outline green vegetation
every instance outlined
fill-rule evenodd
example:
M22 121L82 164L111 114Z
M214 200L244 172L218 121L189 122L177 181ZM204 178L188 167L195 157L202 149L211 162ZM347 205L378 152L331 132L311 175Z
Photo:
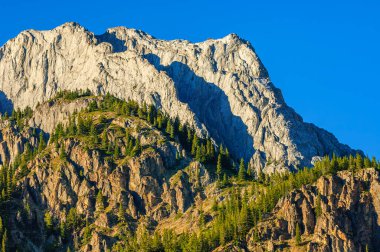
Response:
M198 223L201 229L198 233L181 234L179 235L169 230L166 231L162 234L154 233L150 236L146 235L144 238L147 242L142 243L142 238L137 235L132 235L114 246L113 250L120 251L210 251L219 246L224 245L231 241L244 242L247 234L249 230L254 229L256 224L261 221L264 215L272 211L279 199L292 190L297 189L304 185L313 183L322 176L333 174L341 170L347 170L354 165L353 171L360 170L356 166L357 160L363 159L359 154L355 157L325 157L312 168L306 168L296 173L273 174L265 179L260 179L242 182L239 175L230 179L234 183L239 182L241 186L227 187L229 197L221 203L213 202L212 211L216 213L214 219L209 223L206 222L205 213L201 212ZM300 244L302 240L300 227L297 223L295 237L296 244ZM316 203L315 210L317 217L321 214L320 204ZM369 166L364 168L374 167L379 169L380 163L376 161ZM258 242L261 238L254 231L254 237ZM250 198L257 199L249 201Z
M302 240L301 241L301 236L299 224L297 222L295 232L295 239L296 245L300 245Z
M70 154L64 141L69 138L80 139L86 148L99 150L103 156L116 163L128 157L136 157L152 146L142 146L139 138L126 129L110 123L112 118L131 118L146 123L163 133L165 141L175 141L183 146L188 155L204 164L216 179L217 185L226 197L221 203L214 199L211 210L212 214L200 208L197 222L199 231L191 233L177 234L170 230L166 230L160 233L156 232L148 225L140 225L136 231L129 226L129 218L123 205L119 204L115 218L118 227L117 242L111 251L208 251L232 241L244 242L247 234L251 229L256 230L258 222L262 220L264 215L272 211L279 199L292 190L297 189L304 185L313 183L322 176L333 174L343 170L355 171L369 167L380 168L379 162L374 158L363 157L359 154L347 157L325 157L312 168L304 168L295 173L285 173L268 176L261 174L255 176L252 172L252 168L241 158L238 166L225 147L216 148L211 139L204 139L198 136L190 126L170 117L153 106L144 104L140 105L133 101L123 101L108 94L103 97L93 99L85 110L74 113L69 119L67 124L58 124L48 142L45 134L40 130L37 134L35 129L32 135L36 140L34 145L26 144L23 153L16 157L13 163L3 161L3 167L0 171L0 205L12 201L12 194L16 193L17 180L28 174L27 163L48 148L55 147L61 161L68 161ZM72 207L62 221L55 219L48 210L44 213L45 233L60 236L69 251L74 236L82 230L80 244L85 244L89 242L93 228L91 220L80 215ZM25 111L15 111L9 119L11 123L20 129L25 129L27 120L33 114L28 107ZM72 92L64 91L59 93L55 99L73 100L82 97L92 97L91 92ZM6 251L8 244L8 236L5 221L7 217L4 213L0 218L0 235L2 243L2 250ZM109 203L99 190L94 198L97 214L104 213ZM318 195L314 210L318 218L322 213L320 196ZM296 244L300 244L302 233L297 223L295 235ZM183 158L181 153L176 153L177 163ZM254 239L260 241L259 232L254 232ZM30 207L26 202L24 209L30 215ZM177 219L181 218L183 214L179 213Z
M82 97L91 96L92 94L90 90L88 89L86 90L77 90L73 91L65 90L57 92L57 93L54 98L49 101L60 99L61 98L67 100L74 100Z

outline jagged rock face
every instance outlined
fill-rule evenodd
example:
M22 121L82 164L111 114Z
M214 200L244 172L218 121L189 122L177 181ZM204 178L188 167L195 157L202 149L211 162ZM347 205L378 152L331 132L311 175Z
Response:
M159 131L137 119L127 118L114 118L111 123L113 126L136 127L145 127L145 132L151 132L150 137L140 143L149 147L136 157L129 157L118 163L105 156L97 149L91 149L81 140L74 138L68 138L61 142L59 147L50 142L44 152L38 155L26 165L30 173L18 182L17 186L20 190L12 203L17 210L9 217L12 227L11 237L16 245L26 244L26 248L33 251L42 251L45 244L50 244L49 240L58 241L58 237L44 236L44 214L47 210L52 213L56 220L66 220L69 210L74 208L80 216L92 219L96 227L89 242L78 251L104 251L112 246L116 239L111 236L104 234L104 229L117 231L119 227L116 222L119 206L122 205L128 218L132 231L142 217L157 223L173 215L184 212L194 204L194 199L200 193L197 186L208 186L211 182L210 175L203 165L185 155L179 164L175 154L183 149L178 143L171 141L162 141L164 137ZM96 196L99 191L103 194L105 211L100 211L100 206L96 202ZM58 103L51 106L49 112L59 111L62 106ZM145 135L140 132L131 132L131 136L141 139ZM22 214L25 210L17 209L21 205L28 205L29 209L26 216ZM125 139L119 139L120 151L124 151ZM109 131L107 135L108 139L115 139L115 132ZM62 159L59 152L62 147L68 158ZM67 108L71 108L70 104L77 104L77 100L67 104ZM83 235L81 230L75 237ZM29 239L34 236L40 239ZM49 125L42 121L42 125ZM61 122L58 116L57 120Z
M50 133L54 130L58 123L66 124L69 118L72 114L88 107L89 103L95 99L89 98L82 98L67 102L68 101L61 101L63 100L47 102L40 105L34 110L33 115L29 120L28 124L32 127L38 128L46 132Z
M273 172L285 166L290 167L309 165L313 157L334 153L338 155L351 153L351 148L339 143L333 135L311 124L304 123L301 117L286 105L281 93L271 82L266 71L249 42L243 40L233 34L221 39L195 43L181 40L167 41L156 39L143 32L122 27L110 29L103 35L97 36L75 23L67 23L52 30L43 32L32 30L25 31L0 48L0 85L3 109L14 107L36 106L38 102L46 101L59 90L70 89L89 89L96 93L110 93L124 99L130 98L142 102L155 105L174 117L178 116L183 122L187 122L197 128L200 134L208 134L218 142L228 147L233 155L250 160L257 170L263 169L267 172Z
M18 155L24 152L28 142L30 146L30 150L37 147L38 143L38 138L34 134L33 129L28 127L20 132L15 126L11 126L7 120L0 120L0 164L8 163L12 163Z
M365 251L366 245L370 251L375 251L379 247L380 223L379 215L380 211L380 180L378 171L371 169L366 169L358 171L354 176L350 171L339 172L336 176L322 177L313 185L304 186L299 190L294 191L279 201L273 213L269 216L247 235L247 243L249 251L271 251L280 250L287 247L294 248L294 251L298 251L294 243L288 241L295 237L297 222L301 233L306 238L302 248L307 251ZM317 217L316 212L318 193L320 197L321 214ZM255 230L260 238L259 242L255 241L254 234Z

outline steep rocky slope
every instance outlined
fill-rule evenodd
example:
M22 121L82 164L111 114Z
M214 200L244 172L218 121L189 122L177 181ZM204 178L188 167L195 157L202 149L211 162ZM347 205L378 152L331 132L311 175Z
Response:
M228 147L231 153L236 157L244 157L258 171L262 169L266 172L308 166L314 157L334 153L338 155L349 154L353 152L348 146L340 144L333 135L311 124L304 123L301 117L286 105L281 93L271 82L267 72L250 43L233 34L220 39L194 43L182 40L166 41L157 39L141 31L119 27L110 29L102 35L95 35L76 23L67 23L49 31L28 30L23 32L0 48L0 85L2 110L9 110L13 107L37 106L38 102L48 101L58 90L71 89L88 89L98 94L110 93L124 99L130 99L153 104L169 114L172 118L177 117L197 128L199 134L210 135L216 142Z
M56 100L40 105L29 121L48 129L52 123L46 123L40 114L41 108L53 117L55 128L61 123L69 124L69 116L73 116L73 111L66 113L71 108L81 108L85 112L75 111L77 118L90 118L97 129L102 129L102 143L93 140L93 135L88 134L58 138L52 129L48 145L26 164L27 175L16 182L15 189L11 200L0 203L0 208L9 208L8 214L2 216L6 226L10 228L10 249L24 249L28 251L65 250L67 246L83 251L107 251L120 239L119 235L137 230L140 225L154 229L159 222L185 212L191 207L195 206L197 200L204 198L201 188L209 185L212 181L210 174L201 163L192 159L178 142L178 140L172 139L145 121L133 116L122 116L112 112L86 112L89 102L100 102L100 97L85 97L74 101ZM51 217L54 228L49 228L46 224L46 213ZM112 149L110 153L99 147L108 142L108 148ZM132 150L137 154L127 154L132 142L136 143ZM21 170L16 168L15 177L20 177ZM25 150L20 150L18 154L22 155ZM33 136L27 140L36 141ZM121 152L116 155L116 147ZM84 233L91 232L91 237Z
M275 251L279 250L298 251L367 251L376 251L379 246L380 239L380 200L379 196L380 180L378 171L371 169L365 169L357 172L344 171L332 176L322 177L314 184L305 186L292 192L280 200L272 214L250 231L247 237L248 251ZM301 243L297 247L295 240L297 224L301 235Z
M380 210L377 196L380 184L378 171L380 164L376 159L370 160L366 157L327 157L316 163L315 168L302 170L295 174L287 173L253 176L242 161L238 167L243 167L244 176L238 173L233 160L225 149L213 146L210 139L199 139L193 130L149 106L140 106L134 101L125 102L109 95L100 96L79 92L60 92L57 97L39 105L35 110L17 111L10 117L3 116L0 126L2 135L0 177L0 239L10 251L65 251L69 249L77 251L216 251L272 251L276 250L305 251L355 251L374 250L379 244L378 214ZM301 240L296 244L297 229ZM361 169L364 167L376 167L376 169Z

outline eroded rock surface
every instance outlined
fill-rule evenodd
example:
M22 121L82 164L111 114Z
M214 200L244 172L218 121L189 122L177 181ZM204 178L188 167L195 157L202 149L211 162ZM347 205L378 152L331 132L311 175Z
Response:
M252 229L246 238L249 251L275 251L287 248L293 251L365 251L366 247L371 251L375 251L379 247L380 223L379 215L380 211L380 183L378 171L371 169L359 170L354 175L348 171L340 172L336 175L320 178L314 185L310 185L294 191L279 201L272 214L259 224L257 228ZM299 246L295 246L294 240L297 224L304 242ZM321 213L317 215L316 207L321 208Z
M2 105L5 109L11 101L15 107L36 106L38 102L46 101L52 97L60 90L89 89L97 94L110 93L124 99L130 99L155 105L172 116L190 124L197 128L199 134L207 134L226 147L237 157L245 157L257 171L262 170L268 173L285 169L309 166L314 157L333 153L341 155L353 152L348 146L340 144L333 135L309 123L304 123L301 117L292 109L286 105L281 93L270 80L267 72L250 43L233 34L220 39L212 39L199 43L193 43L183 40L166 41L155 38L141 31L119 27L110 29L102 35L96 35L75 23L67 23L49 31L28 30L23 32L0 48L0 88L3 93Z

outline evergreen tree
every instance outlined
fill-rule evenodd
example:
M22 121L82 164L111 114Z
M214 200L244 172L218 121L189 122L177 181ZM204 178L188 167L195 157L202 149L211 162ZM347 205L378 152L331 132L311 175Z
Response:
M118 221L124 223L125 221L125 211L123 206L121 202L119 205L118 214Z
M245 159L241 158L239 168L238 174L238 178L240 181L245 180L246 174L246 172L244 160Z
M375 157L372 157L371 164L371 165L373 168L377 168L377 161Z
M198 148L199 142L198 138L196 134L194 134L192 142L191 153L192 155L196 155L197 150Z
M2 237L2 252L7 252L8 248L8 242L7 231L6 228Z
M60 225L60 229L59 232L60 230L60 235L62 239L66 239L67 231L66 223L65 221L61 221Z
M362 156L358 153L356 156L356 169L362 169L364 164L363 165L363 160Z
M96 144L98 143L98 133L94 124L92 122L90 129L90 135L93 143Z
M115 143L114 154L113 155L115 159L118 159L120 156L120 152L119 147L117 143Z
M169 134L171 139L174 139L175 137L175 127L173 124L170 128Z
M137 111L138 117L142 119L144 118L144 114L143 110L139 107Z
M247 170L247 176L250 178L253 176L252 171L250 164L251 163L248 163Z
M105 130L104 130L101 137L101 144L103 149L107 149L108 145L107 131Z
M218 156L216 170L216 174L219 181L221 180L222 170L222 156L220 153Z
M52 217L49 211L46 211L44 216L44 220L45 226L47 231L50 232L53 230L53 224Z
M38 151L39 152L41 152L46 146L46 144L44 138L42 130L39 135Z
M367 157L365 157L364 160L364 168L370 168L371 166L371 162L369 158Z
M228 180L227 175L228 174L224 173L223 178L223 184L225 187L228 183Z
M66 160L67 156L64 145L64 143L62 143L61 146L59 154L61 160Z
M68 229L74 231L78 224L78 216L75 208L71 208L68 213L66 223L67 221L67 227Z
M332 173L335 174L337 173L335 172L337 172L339 168L339 164L336 157L334 156L332 160L331 159L331 163L330 168Z
M316 199L316 203L315 210L316 217L317 219L320 215L321 216L322 213L321 202L320 194L318 194Z
M7 191L7 199L10 199L12 192L13 187L12 184L12 172L11 167L8 166L7 169L7 181L6 185Z
M83 234L82 244L87 244L91 238L91 230L89 226L88 219L86 219L86 225L84 229Z
M297 222L295 233L295 241L297 246L301 244L301 237L299 224Z
M100 190L99 191L96 198L96 211L99 212L103 212L104 210L104 201L103 196Z
M3 233L3 227L4 229L3 224L2 217L0 215L0 237Z
M170 120L168 120L167 123L166 129L166 133L170 135L170 134L172 130L172 125Z
M206 222L206 218L204 213L202 209L200 209L199 218L199 222L198 224L200 228L201 226L201 228L205 226Z

